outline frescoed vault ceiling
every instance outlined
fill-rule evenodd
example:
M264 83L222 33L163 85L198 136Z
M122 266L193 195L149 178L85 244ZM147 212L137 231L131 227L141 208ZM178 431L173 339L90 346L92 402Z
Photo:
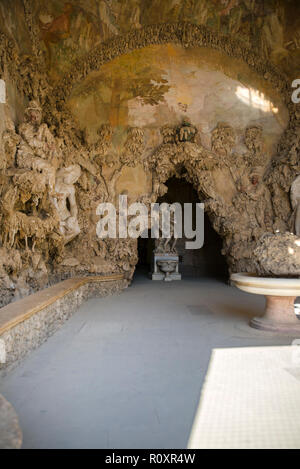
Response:
M75 87L69 99L68 105L82 129L87 128L90 134L95 133L100 124L110 124L115 130L116 135L122 134L122 130L129 126L153 129L162 127L166 122L170 125L177 125L186 119L196 125L203 142L210 146L209 135L218 122L230 122L239 134L248 125L263 125L266 140L275 143L288 123L288 113L279 96L243 64L236 60L230 59L215 51L197 48L187 50L180 46L166 45L164 46L151 46L122 56L104 65L99 72L94 72L84 81Z
M34 16L38 25L40 36L50 72L53 79L58 79L68 70L70 63L104 41L149 24L168 23L183 21L205 26L214 31L230 35L239 39L248 46L252 47L278 66L292 78L297 78L295 74L300 65L300 5L298 1L289 0L97 0L41 0L32 2ZM25 51L28 50L28 36L26 40L26 29L19 18L18 29L11 19L17 16L13 13L24 11L21 0L2 0L0 13L3 18L4 29L11 34L16 32L19 37L19 47Z

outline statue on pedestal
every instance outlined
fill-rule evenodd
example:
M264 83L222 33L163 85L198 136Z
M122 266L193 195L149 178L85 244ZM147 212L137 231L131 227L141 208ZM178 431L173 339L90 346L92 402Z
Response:
M179 272L179 258L176 245L178 239L175 235L176 220L174 213L169 213L169 206L165 207L167 213L167 217L164 217L164 208L161 213L161 235L163 236L156 240L155 245L155 249L153 253L153 267L152 280L163 280L168 281L177 280L181 280L181 275ZM163 237L164 233L169 231L169 237ZM165 226L170 222L170 226Z

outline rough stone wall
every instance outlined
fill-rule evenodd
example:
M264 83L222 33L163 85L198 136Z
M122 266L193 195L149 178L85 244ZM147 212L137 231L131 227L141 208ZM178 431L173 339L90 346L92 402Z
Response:
M37 348L59 329L85 301L91 298L100 297L100 298L114 294L118 294L126 288L127 283L124 279L119 281L91 283L84 285L62 297L24 321L18 324L2 334L0 338L5 348L6 359L4 364L0 364L0 375L13 365L25 357L31 351Z
M6 33L0 34L0 76L5 79L10 91L9 103L1 107L5 119L0 146L1 157L0 166L1 191L0 216L1 232L0 285L2 305L51 283L70 276L117 272L125 272L128 278L132 276L137 259L137 240L99 240L96 235L96 208L100 201L115 202L118 195L117 185L121 175L128 169L141 167L146 174L148 190L129 197L130 201L155 202L165 191L165 183L171 176L182 177L192 183L205 204L214 228L223 239L223 250L232 271L251 271L256 268L251 255L261 236L268 232L291 230L294 221L288 194L292 183L299 174L300 114L297 105L292 103L290 82L274 64L267 61L265 55L228 35L213 31L205 26L187 22L149 25L131 31L99 45L71 63L65 75L56 82L49 79L46 58L42 52L41 39L33 12L35 2L23 1L24 17L31 45L31 54L21 52L20 43ZM157 144L149 151L145 152L146 138L145 129L134 127L126 128L126 138L117 159L110 149L114 130L109 124L100 125L95 139L79 126L67 106L67 99L74 86L117 56L151 45L178 43L186 47L207 47L244 62L280 94L289 112L290 122L280 141L277 152L270 163L263 150L263 129L256 125L243 129L243 138L247 151L242 156L233 151L236 140L235 131L230 123L217 122L212 132L210 149L203 145L192 123L181 123L177 127L165 126L158 131ZM224 197L222 186L226 180L231 181L232 193L230 197Z

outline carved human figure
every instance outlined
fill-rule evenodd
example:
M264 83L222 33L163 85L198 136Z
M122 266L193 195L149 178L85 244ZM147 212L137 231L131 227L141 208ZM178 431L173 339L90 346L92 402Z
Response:
M176 129L176 135L175 139L177 143L182 142L194 142L197 132L197 128L193 126L190 122L186 121L183 121L181 125Z
M255 166L264 166L266 163L266 159L263 150L264 145L263 134L263 128L259 125L253 125L246 128L245 133L245 144L249 152L244 155L244 159L247 165L252 167Z
M73 165L66 168L62 168L57 171L56 178L54 203L58 212L60 223L60 231L64 239L64 244L68 243L76 237L80 232L80 228L78 222L78 210L76 200L74 184L77 182L81 174L81 169L79 165Z
M166 144L171 143L171 144L175 143L175 133L176 129L174 127L167 125L163 125L165 126L161 127L160 132L163 138L163 143Z
M54 137L46 124L42 124L42 109L36 101L31 101L25 111L25 122L19 126L19 133L23 140L21 141L17 155L17 167L38 171L47 177L50 193L54 194L55 182L55 175L58 164L58 155L56 142Z
M229 157L231 154L236 142L236 138L234 130L230 125L226 123L220 122L217 126L212 133L212 151L218 155L224 158Z
M96 159L100 172L98 172L106 188L108 200L114 202L116 198L116 186L117 182L120 177L124 167L136 167L140 159L142 159L142 155L144 146L144 132L142 129L134 127L128 129L127 138L124 147L124 151L120 154L113 152L108 153L105 155L99 155ZM109 177L104 177L103 167L114 168ZM107 137L111 138L111 129L103 129L110 133ZM98 136L101 138L101 128Z
M155 242L155 253L166 254L177 254L176 246L177 242L177 238L171 237L173 238L161 238Z
M239 205L242 210L244 210L253 226L259 226L260 229L267 231L272 232L273 226L272 220L273 218L273 213L270 193L263 181L262 175L254 169L249 173L245 173L238 181L237 186L239 193L233 203Z
M259 125L253 125L248 127L247 126L245 133L245 143L247 148L251 151L255 153L259 153L262 151L263 147L263 130L261 126Z
M300 174L295 180L292 185L290 194L291 196L291 201L292 207L294 211L295 216L294 231L297 236L300 236Z
M155 245L155 253L173 254L177 254L176 246L178 239L175 235L176 220L173 212L171 212L169 217L164 218L162 213L161 220L161 224L166 225L161 227L164 230L168 230L167 224L170 219L170 237L166 238L162 237L156 240ZM168 216L168 208L165 208L167 214ZM164 210L163 206L161 210ZM163 235L163 230L162 233Z
M5 129L2 135L3 148L4 152L4 157L0 164L0 169L4 169L9 168L14 166L15 162L15 156L17 151L17 147L20 141L20 136L16 133L14 124L12 120L7 116L5 123Z

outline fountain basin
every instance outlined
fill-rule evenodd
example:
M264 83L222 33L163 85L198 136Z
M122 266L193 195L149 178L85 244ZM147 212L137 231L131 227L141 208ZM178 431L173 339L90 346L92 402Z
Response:
M300 335L300 323L295 313L295 300L300 294L300 279L296 278L276 278L258 277L253 274L245 273L237 273L231 275L231 280L236 287L245 292L255 294L264 295L266 299L265 315L261 317L255 317L250 322L250 326L257 329L294 335Z

